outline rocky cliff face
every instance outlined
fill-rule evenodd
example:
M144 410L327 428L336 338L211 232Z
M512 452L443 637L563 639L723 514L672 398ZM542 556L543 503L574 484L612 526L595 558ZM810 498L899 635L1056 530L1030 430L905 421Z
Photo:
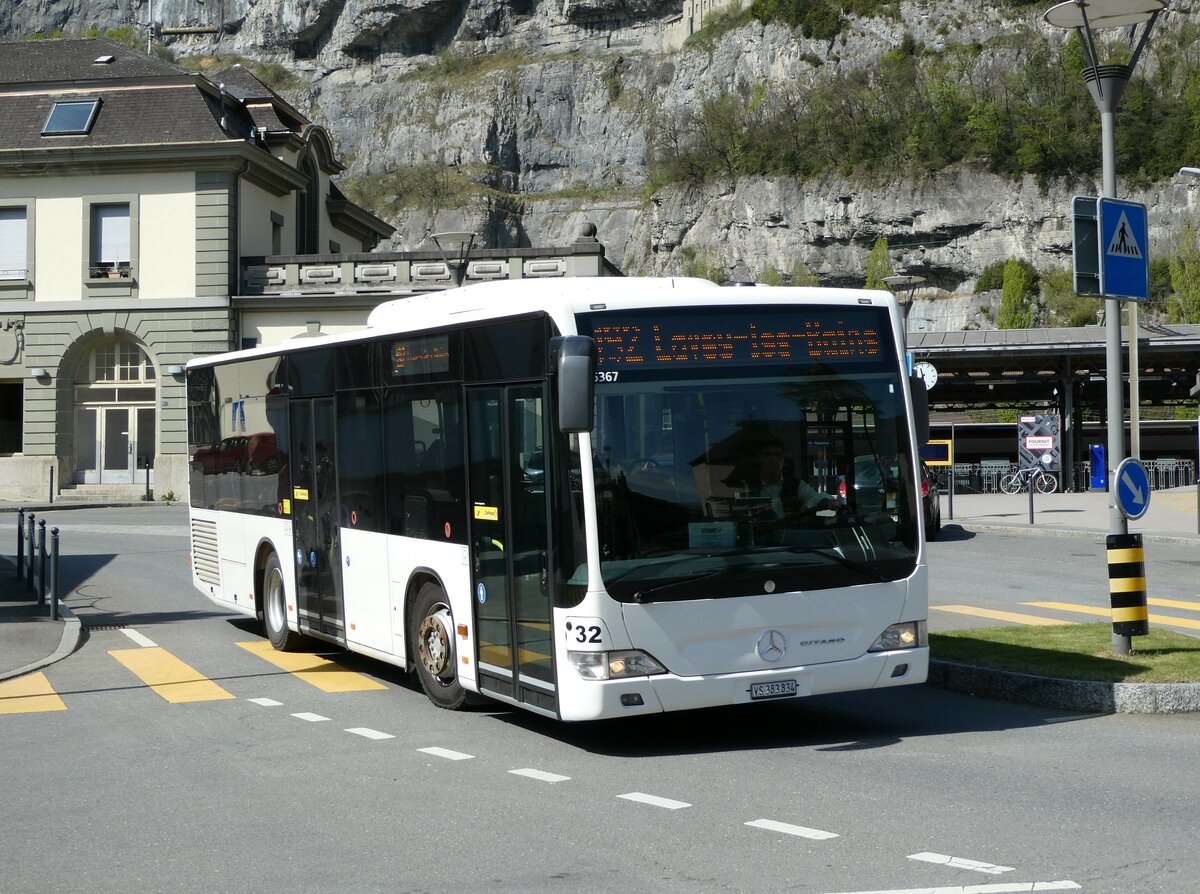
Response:
M1028 40L1062 40L1041 22L1042 8L971 0L956 4L901 0L886 17L855 19L835 41L809 41L788 29L751 22L700 46L674 47L686 25L679 0L154 0L153 17L163 42L179 56L231 54L284 65L300 79L283 92L330 130L365 196L398 228L392 247L417 248L436 230L475 230L491 245L563 244L574 239L585 220L594 222L612 260L631 273L675 273L696 257L735 276L758 277L770 266L787 273L799 261L829 284L862 284L865 256L879 235L888 237L896 268L925 276L931 289L967 290L985 265L1015 255L1041 268L1071 264L1070 196L1097 193L1098 183L1016 181L961 166L917 181L753 179L656 189L648 186L647 133L657 119L745 83L807 81L821 68L869 65L908 35L933 48L1020 33ZM0 31L8 38L58 29L69 33L146 22L151 10L147 0L50 0L0 7ZM1120 194L1150 205L1151 252L1166 252L1200 200L1200 181L1175 178L1146 191ZM1158 23L1156 34L1190 16L1192 3L1181 0ZM968 309L947 316L946 326L986 323L986 315ZM1091 105L1081 85L1078 101Z

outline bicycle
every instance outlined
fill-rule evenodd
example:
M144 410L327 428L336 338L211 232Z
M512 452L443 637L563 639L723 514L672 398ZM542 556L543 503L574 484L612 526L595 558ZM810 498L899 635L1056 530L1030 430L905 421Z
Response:
M1016 494L1026 490L1032 484L1039 494L1051 494L1057 490L1058 482L1056 478L1039 467L1019 469L1017 472L1003 476L998 484L1004 494Z

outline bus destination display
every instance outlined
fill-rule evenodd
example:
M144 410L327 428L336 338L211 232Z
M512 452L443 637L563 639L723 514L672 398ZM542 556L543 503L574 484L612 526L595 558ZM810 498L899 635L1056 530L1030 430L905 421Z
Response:
M660 312L655 320L642 315L596 315L590 318L590 334L597 344L600 369L663 367L675 368L691 365L768 365L798 363L835 363L879 360L884 343L882 326L888 318L875 308L848 308L842 313L825 308L815 313L799 308L785 313L774 309L759 313L752 308L738 308L726 313L687 314L675 316Z
M399 340L392 343L392 374L397 377L405 377L426 376L446 373L449 369L450 357L449 336L444 335L418 336Z

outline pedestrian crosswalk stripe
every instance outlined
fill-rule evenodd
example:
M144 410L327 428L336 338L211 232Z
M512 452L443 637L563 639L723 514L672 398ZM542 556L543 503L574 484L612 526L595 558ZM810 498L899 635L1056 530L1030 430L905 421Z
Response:
M325 692L341 692L387 690L386 686L361 674L344 669L334 662L310 653L282 652L274 649L268 640L248 642L238 642L238 646L284 670Z
M109 654L129 670L166 701L173 703L182 703L230 699L236 697L175 656L160 647L109 650Z
M67 706L58 695L42 671L30 674L0 683L0 714L38 713L67 710Z
M1036 607L1103 617L1111 617L1113 609L1107 608L1081 605L1059 602L1028 602L1023 604ZM1158 614L1149 614L1149 621L1155 624L1200 630L1200 621Z
M930 605L929 608L949 612L1027 625L1062 625L1072 623L1060 619L1021 613L988 609L965 605Z

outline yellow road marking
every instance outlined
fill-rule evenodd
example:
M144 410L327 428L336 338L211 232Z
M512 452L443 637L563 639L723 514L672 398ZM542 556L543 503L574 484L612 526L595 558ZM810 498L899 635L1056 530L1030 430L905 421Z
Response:
M1024 604L1036 607L1047 608L1063 611L1099 616L1108 618L1112 617L1112 609L1057 602L1029 602ZM1148 619L1152 623L1200 630L1200 621L1157 614L1150 614Z
M1195 602L1180 600L1176 600L1149 598L1148 603L1156 606L1174 608L1196 611L1200 611L1200 602Z
M1060 625L1072 623L1063 620L1021 613L987 609L964 605L930 605L929 608L961 614L1028 625Z
M149 647L117 650L110 650L109 654L123 665L166 701L173 703L182 703L229 699L236 698L234 696L184 662L160 647Z
M43 673L37 672L0 683L0 714L36 713L67 710L66 706L51 685Z
M341 692L387 690L386 686L361 674L344 669L334 662L310 653L282 652L274 649L268 640L249 642L239 642L237 645L323 691L328 692Z

